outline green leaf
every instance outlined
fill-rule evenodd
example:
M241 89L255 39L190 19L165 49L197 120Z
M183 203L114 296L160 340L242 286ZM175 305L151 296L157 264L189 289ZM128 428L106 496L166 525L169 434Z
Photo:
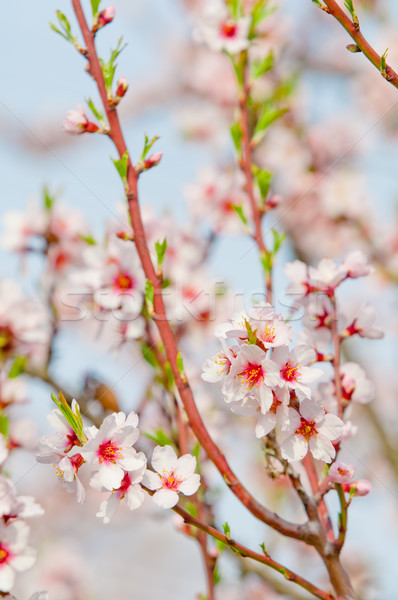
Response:
M99 7L101 0L91 0L91 4L93 17L94 18L97 16Z
M237 122L231 126L230 130L233 142L236 150L239 156L241 153L241 145L243 134L240 122Z
M195 503L190 502L186 502L184 506L184 507L186 510L192 517L197 518L198 515L197 506Z
M274 12L277 6L268 6L268 0L258 0L254 6L252 10L252 16L251 31L253 32L262 22L264 20Z
M273 259L272 253L266 251L262 251L260 255L260 259L264 269L265 273L270 273L271 269L272 269Z
M243 208L242 205L232 205L233 210L234 210L241 220L243 224L247 226L248 222L243 212Z
M163 447L164 446L169 445L175 449L175 445L173 441L162 429L158 429L154 434L146 433L144 433L145 437L146 437L157 444L158 445Z
M229 539L231 538L230 533L231 532L230 527L228 522L227 521L222 524L222 525L225 536Z
M273 228L272 229L273 238L274 244L273 253L274 257L277 253L282 243L285 239L287 234L283 233L281 234Z
M149 280L147 278L145 288L145 299L148 306L149 313L153 315L154 307L154 290L153 283Z
M55 197L51 196L49 191L46 185L43 189L43 201L44 209L49 212L52 208L55 202Z
M248 337L248 343L254 345L258 344L257 343L257 337L256 335L257 329L253 331L253 330L250 323L246 318L245 321L245 326L247 331Z
M196 458L197 464L198 466L199 462L200 447L200 443L198 441L193 448L192 451L192 455Z
M52 392L51 397L53 401L57 406L75 433L82 445L83 445L87 442L87 438L84 432L82 418L80 413L80 409L76 401L72 402L72 407L74 405L75 411L69 406L62 392L60 390L59 395L59 400Z
M216 565L213 570L213 579L214 585L217 585L222 579L221 573L218 567Z
M114 164L124 184L126 184L127 180L128 161L129 157L128 152L127 150L123 155L121 159L117 160L115 159L111 159Z
M0 413L0 434L2 434L7 440L8 436L9 424L9 420L7 416L3 414L2 410Z
M88 105L91 110L95 116L99 121L103 121L104 117L103 113L100 112L96 107L92 99L90 97L87 102Z
M286 113L289 109L275 109L266 104L263 110L258 121L254 130L252 141L256 145L260 142L264 135L267 128Z
M67 18L60 10L57 10L56 13L59 23L61 27L68 36L73 39L73 37L71 34L71 26L68 19Z
M320 1L321 0L312 0L312 2L318 6L318 7L322 9L322 5Z
M157 136L153 137L150 141L147 135L145 135L144 146L140 159L142 161L144 161L148 153L151 149L154 144L159 138L159 136Z
M182 356L181 351L179 351L176 358L176 362L179 373L184 382L185 379L186 381L186 378L184 370L183 360Z
M386 49L386 50L381 57L380 64L380 71L383 77L385 78L386 76L386 59L388 52L389 49Z
M257 61L253 61L250 66L251 72L252 79L256 79L273 68L274 62L274 56L272 50L266 57L262 59Z
M230 11L231 17L232 15L233 19L238 20L243 14L243 4L242 0L227 0L227 4Z
M347 9L350 13L353 20L354 25L358 27L359 23L357 15L353 5L353 0L345 0L344 4Z
M83 241L89 245L96 245L97 243L94 237L88 234L89 235L80 234L79 236Z
M71 41L69 37L63 32L59 29L51 22L50 21L49 25L51 29L62 37L67 41Z
M101 68L103 73L105 84L108 92L112 92L112 86L117 65L115 61L126 46L126 44L122 46L123 37L119 38L117 47L113 50L111 52L110 58L108 62L106 62L102 59L100 59Z
M149 365L150 364L153 368L157 367L157 361L156 356L151 347L146 344L147 343L142 343L141 346L141 352L143 357Z
M255 179L261 195L261 198L264 199L267 197L269 191L270 185L271 180L273 175L272 173L266 170L258 169L255 174Z
M164 258L167 248L167 241L165 237L162 243L157 241L156 240L155 245L157 256L158 266L160 266L163 264Z
M27 357L21 356L17 356L19 357L16 357L10 369L8 374L8 378L12 379L17 377L24 372L27 361Z
M168 382L168 386L170 390L171 389L174 387L175 383L174 376L169 362L167 360L164 365L164 370L166 374Z

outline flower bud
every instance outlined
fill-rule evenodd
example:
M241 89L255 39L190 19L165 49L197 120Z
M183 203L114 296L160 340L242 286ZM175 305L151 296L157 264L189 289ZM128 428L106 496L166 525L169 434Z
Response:
M368 480L362 479L357 481L349 483L344 483L343 488L344 492L348 492L354 496L365 496L372 491L372 485Z
M149 169L157 165L160 161L162 157L162 152L152 154L148 159L147 158L144 162L145 169Z
M109 6L100 12L97 19L96 29L99 29L103 27L113 21L116 12L114 6Z
M81 105L77 105L77 109L68 111L66 115L66 118L63 124L64 129L67 133L74 134L80 134L86 132L93 133L99 130L98 126L94 123L90 122L87 118Z
M121 76L118 81L117 83L116 96L118 98L122 98L125 94L128 88L128 84L127 80L125 76Z

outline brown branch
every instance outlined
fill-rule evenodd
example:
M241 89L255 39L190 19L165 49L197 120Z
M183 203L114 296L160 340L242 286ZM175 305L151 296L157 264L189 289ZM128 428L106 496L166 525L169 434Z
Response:
M335 18L340 23L350 36L361 51L372 64L381 72L383 77L396 88L398 88L398 74L388 65L386 65L385 72L382 72L381 61L381 57L368 42L363 35L360 30L359 24L355 24L338 4L335 0L323 0L324 4L327 8L326 12Z

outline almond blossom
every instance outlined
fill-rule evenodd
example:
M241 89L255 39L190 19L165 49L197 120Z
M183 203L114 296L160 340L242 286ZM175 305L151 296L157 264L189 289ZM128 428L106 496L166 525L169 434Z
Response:
M193 455L186 454L178 458L172 446L156 446L154 450L151 463L156 472L147 470L144 476L143 484L151 490L156 490L153 496L154 502L163 508L171 508L176 505L179 499L179 491L188 496L193 494L198 490L200 483L200 475L195 473L196 465L196 459Z
M209 5L202 21L197 27L194 32L194 37L197 42L205 42L211 50L218 52L223 50L231 54L236 54L248 48L249 44L248 36L249 32L251 19L250 16L243 16L235 21L230 15L224 5Z
M72 134L81 134L86 132L93 133L99 130L98 126L94 123L90 122L84 112L82 105L78 104L76 110L69 110L66 115L66 118L63 125L65 132Z
M308 397L311 397L311 390L308 384L312 383L318 379L323 375L322 369L307 366L316 358L315 353L312 349L302 345L295 348L291 351L287 348L278 348L273 351L273 359L279 367L280 372L280 376L285 386L290 390L296 390Z
M290 407L288 416L289 424L285 431L279 431L277 435L281 450L282 457L291 462L301 460L307 453L309 449L315 459L322 460L328 463L333 459L336 453L332 441L337 439L341 434L343 427L343 422L336 416L330 413L326 413L320 405L309 399L304 399L300 404L299 408L300 412L297 412L294 408Z
M227 402L238 401L249 395L254 396L258 402L263 413L267 412L273 403L272 389L281 384L281 380L278 367L273 361L267 359L266 352L254 344L245 344L240 349L240 351L233 363L230 371L224 381L223 390Z
M330 481L340 484L350 482L355 474L355 467L352 465L347 465L341 462L334 462L331 466L328 472L328 476Z
M145 495L140 485L146 470L146 462L136 470L125 473L119 488L113 490L112 494L105 500L101 503L99 511L96 514L97 517L102 518L104 524L108 524L113 516L115 515L121 501L124 500L131 511L140 507L144 501ZM95 483L92 479L91 484L95 488Z
M5 525L0 522L0 590L7 593L13 587L15 579L15 571L20 572L24 571L32 567L35 561L36 556L36 552L31 548L26 545L29 533L29 528L25 522L18 520Z
M126 417L125 412L113 413L105 418L100 428L84 446L81 450L81 454L95 474L95 482L99 482L106 490L112 490L120 488L126 471L134 471L146 464L146 458L142 452L137 452L132 446L139 438L138 417L133 411Z

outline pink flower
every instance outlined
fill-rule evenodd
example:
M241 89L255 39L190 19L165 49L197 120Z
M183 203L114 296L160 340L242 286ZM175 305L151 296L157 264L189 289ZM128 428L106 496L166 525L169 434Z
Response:
M356 278L366 276L372 274L374 271L374 267L368 264L367 258L363 252L359 251L353 251L347 255L340 267L344 271L346 272L346 277L352 278Z
M156 473L149 470L146 471L143 481L144 485L150 489L156 491L153 497L155 503L164 508L171 508L177 504L179 498L177 493L181 492L188 496L193 494L198 490L200 483L200 478L199 474L195 473L196 463L196 459L194 456L187 454L177 458L176 454L171 446L156 446L153 453L152 460L152 467L155 469Z
M140 507L144 500L145 495L140 485L139 485L143 478L146 468L146 462L141 467L132 472L125 472L123 479L119 488L115 489L109 497L101 503L100 508L96 515L98 517L103 519L104 524L108 524L117 511L119 505L122 500L125 500L130 510L134 510Z
M251 19L250 16L245 16L237 20L232 19L224 6L211 6L205 15L203 20L197 27L194 32L194 37L196 41L206 43L211 50L218 52L225 51L231 54L236 54L248 48L249 44L248 36L249 32Z
M343 483L343 488L344 492L352 493L355 496L364 496L368 494L372 491L372 485L368 480L362 479L349 483Z
M293 390L297 390L306 396L311 398L311 390L307 384L312 383L321 377L323 373L322 369L306 366L312 362L316 356L314 350L308 347L303 345L296 347L292 352L286 347L278 348L273 351L273 358L280 370L280 375L283 382L288 389Z
M345 330L341 336L345 337L357 334L362 338L377 339L384 337L383 331L379 327L373 326L376 319L376 311L374 307L370 305L364 305L359 310L357 315L351 324Z
M335 483L341 484L349 482L353 478L355 471L355 467L352 465L347 465L343 463L335 462L330 468L328 474L329 480Z
M114 17L115 17L116 11L114 6L109 6L101 11L98 16L97 19L97 24L95 28L96 29L102 28L103 27L113 21Z
M71 110L67 112L65 121L63 125L64 129L67 133L74 134L81 134L85 132L93 133L99 130L97 125L93 123L88 120L81 105L77 105L77 110Z

